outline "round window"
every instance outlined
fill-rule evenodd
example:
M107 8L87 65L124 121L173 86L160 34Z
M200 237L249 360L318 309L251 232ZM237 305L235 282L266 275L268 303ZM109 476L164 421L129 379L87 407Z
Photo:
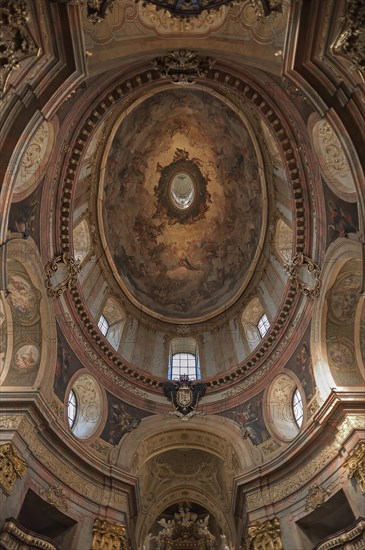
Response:
M93 435L98 428L102 415L102 396L101 391L95 379L86 373L76 379L69 393L67 401L67 421L72 432L78 439L87 439Z
M194 201L195 193L195 188L193 180L191 176L186 172L181 171L176 173L172 180L170 188L170 195L173 205L177 208L181 210L185 210L189 208Z

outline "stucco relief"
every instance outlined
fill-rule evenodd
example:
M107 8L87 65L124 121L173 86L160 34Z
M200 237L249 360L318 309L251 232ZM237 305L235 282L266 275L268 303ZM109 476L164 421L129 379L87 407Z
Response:
M15 179L13 200L18 201L23 199L30 194L41 181L47 166L48 161L53 147L56 122L52 123L44 121L39 126L35 132L31 137L23 154L20 162L18 171Z
M106 164L102 220L111 260L119 276L118 280L136 300L148 308L149 312L169 318L178 315L188 318L209 314L237 295L245 284L257 260L260 239L265 218L262 202L264 196L254 146L247 128L235 112L211 95L196 91L173 90L153 96L134 109L122 122L115 135ZM170 177L188 178L194 180L195 198L190 207L174 214L168 199ZM131 150L128 136L132 133L137 137L135 148ZM154 137L157 132L159 136L158 142Z

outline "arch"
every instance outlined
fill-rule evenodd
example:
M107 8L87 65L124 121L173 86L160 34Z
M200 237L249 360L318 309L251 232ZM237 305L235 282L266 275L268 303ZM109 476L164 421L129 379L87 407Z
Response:
M360 275L362 268L362 248L360 242L339 237L327 250L322 272L322 286L319 298L315 302L312 318L317 321L312 324L311 339L311 345L314 376L322 399L326 399L333 388L338 386L363 385L363 379L353 360L354 354L353 347L358 339L355 335L355 331L360 331L355 322L355 308L361 285ZM340 328L339 334L343 334L342 323L351 324L353 328L351 342L344 336L333 338L328 335L328 327L331 322L337 324ZM345 276L347 266L348 272L356 270L358 276L353 275L346 283L347 289L335 288ZM341 376L341 364L347 372L346 379ZM347 374L354 375L351 382Z
M56 366L57 346L57 337L55 317L52 303L47 294L44 282L44 269L38 249L33 239L30 237L26 239L14 239L8 242L7 249L8 269L12 262L22 268L23 272L19 276L24 279L19 281L25 286L25 292L29 292L28 299L34 304L34 315L24 324L23 335L26 339L21 347L29 345L38 350L39 358L37 372L32 387L41 387L42 391L49 391L53 384L53 379ZM20 350L20 354L32 352L36 353L35 349ZM41 345L36 342L31 342L32 338L41 339ZM39 322L39 329L36 329L36 318ZM10 297L6 300L9 305Z
M160 414L143 418L137 429L123 437L113 453L113 461L121 467L126 467L135 473L144 462L166 450L186 447L204 450L232 464L237 463L237 471L245 470L261 461L250 442L242 437L239 426L234 421L222 416L209 415L202 417L195 417L190 419L188 428L174 417Z

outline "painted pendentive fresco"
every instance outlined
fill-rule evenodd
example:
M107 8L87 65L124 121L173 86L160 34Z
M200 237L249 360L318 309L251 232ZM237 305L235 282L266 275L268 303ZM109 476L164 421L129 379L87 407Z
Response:
M11 260L8 265L8 280L7 289L9 293L7 299L12 314L13 324L13 351L9 370L4 381L4 385L31 386L35 381L40 363L42 336L42 330L40 316L40 309L41 293L33 284L21 263L15 260Z
M197 90L188 92L180 89L157 94L141 104L125 117L115 135L106 164L103 197L102 223L114 270L133 297L154 313L168 317L178 316L188 318L209 314L234 297L247 282L248 273L259 253L260 238L265 226L263 200L265 193L262 187L254 145L244 124L236 113L213 96ZM129 140L133 134L133 146Z
M328 312L326 332L327 350L328 360L332 375L336 384L340 386L363 385L364 381L360 373L355 351L355 331L359 331L360 327L355 321L355 317L357 305L360 299L361 275L361 261L354 261L346 264L342 269L337 277L335 282L331 288L327 293L326 297L328 305Z
M308 327L306 333L291 358L285 366L285 368L290 370L296 374L302 386L308 403L314 396L316 391L315 381L310 350L310 327Z
M108 417L103 431L100 437L112 445L117 445L122 437L126 434L137 428L142 419L150 414L136 408L123 402L113 395L107 392L108 408Z
M83 365L74 353L62 333L59 327L57 327L57 359L54 384L54 391L58 398L62 401L64 400L65 392L68 384L73 375L80 369L83 368Z
M324 185L327 221L327 246L339 237L345 237L350 233L355 233L359 230L359 225L357 207L356 203L350 203L339 198L325 185Z
M239 424L242 434L244 438L248 437L255 446L259 445L267 440L271 437L266 427L263 415L263 392L243 404L233 409L224 412L223 415L233 420Z

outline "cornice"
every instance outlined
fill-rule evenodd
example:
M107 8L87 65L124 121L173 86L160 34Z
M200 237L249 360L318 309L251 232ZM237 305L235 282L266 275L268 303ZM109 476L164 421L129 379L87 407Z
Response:
M218 64L208 72L208 81L215 85L230 88L251 104L253 109L263 117L272 129L281 146L281 151L291 185L296 212L295 222L296 226L296 253L306 250L305 239L306 231L304 217L305 209L302 186L303 175L297 150L288 126L284 121L283 114L276 115L277 104L274 106L271 98L249 79L241 79L239 75L225 72L223 67ZM103 98L95 105L91 113L75 135L68 158L62 193L61 206L62 212L59 237L61 242L62 251L69 251L71 246L70 235L71 220L70 216L73 188L76 177L78 164L95 126L114 107L131 93L145 85L149 86L159 82L159 74L153 70L146 70L130 77L105 93ZM250 370L267 358L272 346L290 317L295 295L295 288L291 287L267 338L263 342L261 347L245 361L236 368L209 381L211 388L218 388L222 385L229 384L241 378L242 374ZM94 342L95 348L102 352L123 374L134 379L138 384L146 385L151 389L160 387L161 381L152 375L135 370L112 351L98 331L76 286L72 291L72 298L82 323L91 337L90 342Z
M258 502L263 498L262 505L270 503L284 501L321 472L337 457L342 457L342 449L353 432L357 430L364 430L365 422L364 404L365 392L359 388L354 388L354 391L332 391L325 403L313 417L313 422L309 423L293 442L285 447L280 447L280 453L273 454L272 459L253 469L235 478L234 489L236 506L247 495L249 511L262 506ZM272 495L261 497L269 486L275 494L275 488L282 488L285 494L281 497L276 498ZM291 485L286 481L292 478L296 479L296 483ZM306 474L301 473L305 467ZM253 506L254 500L258 503ZM289 488L285 489L287 483Z

